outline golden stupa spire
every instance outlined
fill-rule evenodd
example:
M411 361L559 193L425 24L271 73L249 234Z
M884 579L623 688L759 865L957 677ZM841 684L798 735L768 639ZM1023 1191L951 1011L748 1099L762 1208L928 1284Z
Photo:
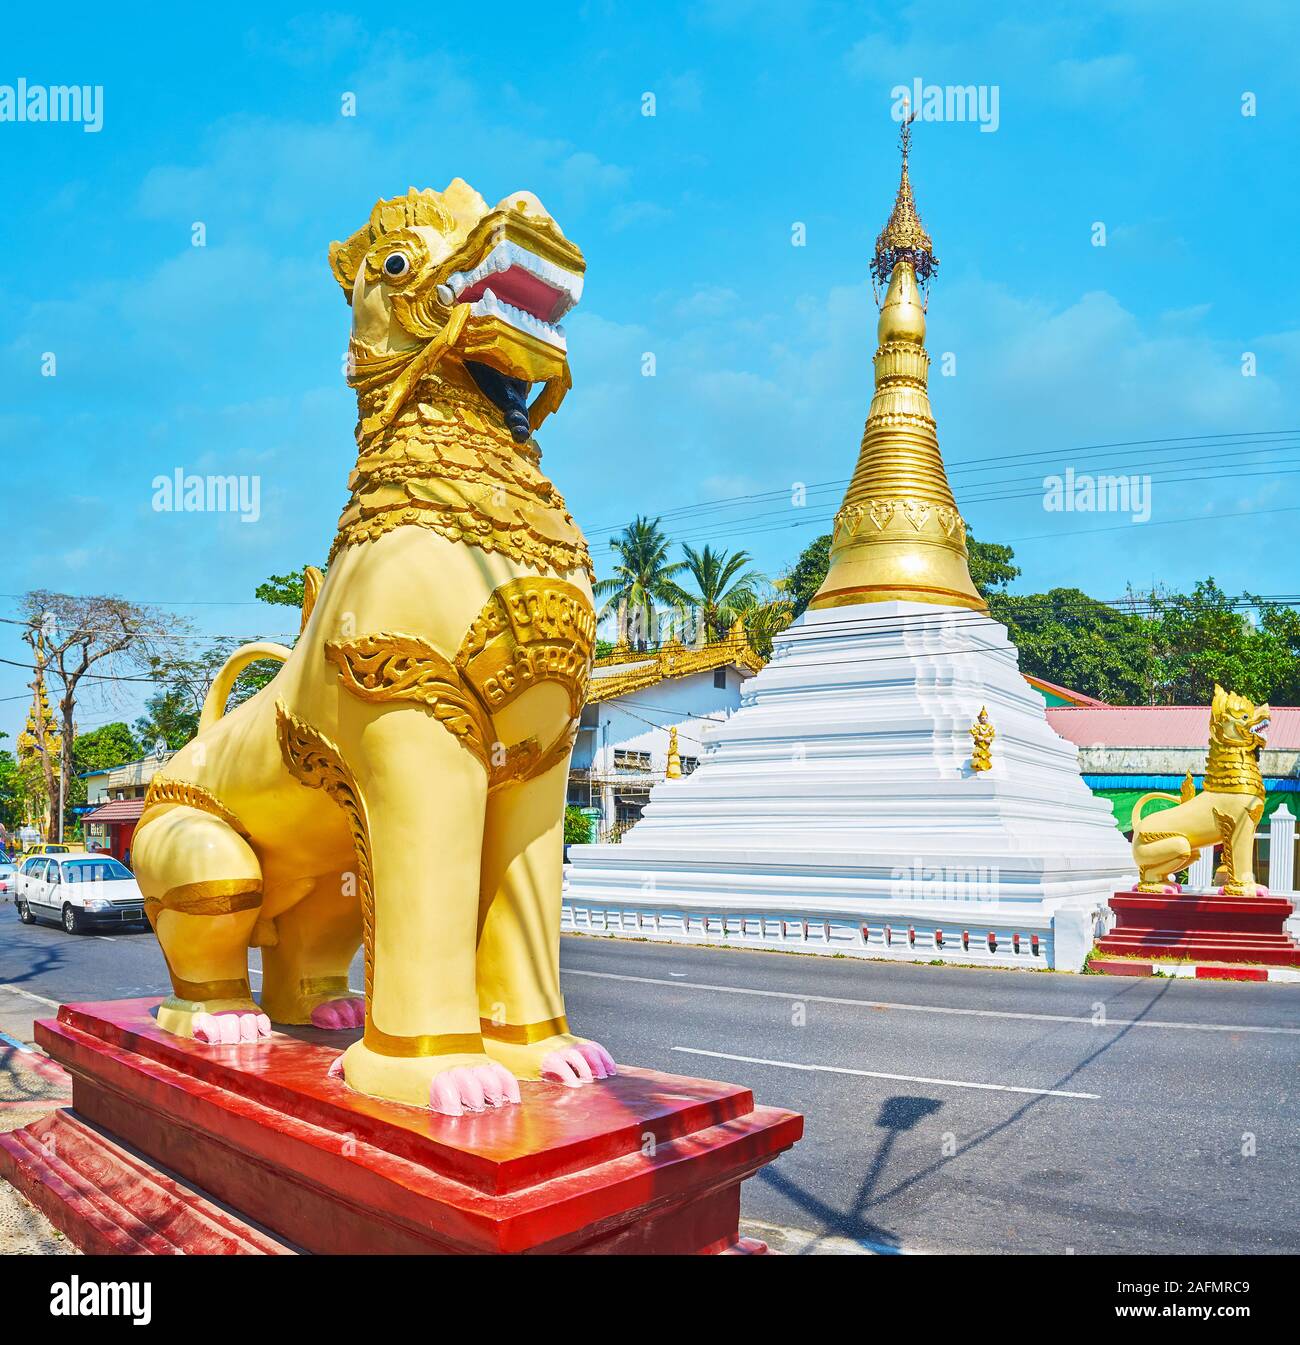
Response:
M824 608L878 601L907 601L986 610L970 578L963 523L946 477L927 391L929 357L924 345L926 321L918 280L925 282L939 265L915 207L908 169L911 117L905 117L902 129L902 172L892 215L878 238L871 266L873 280L887 285L878 323L878 347L874 357L875 393L869 410L857 465L835 521L828 574L810 606Z

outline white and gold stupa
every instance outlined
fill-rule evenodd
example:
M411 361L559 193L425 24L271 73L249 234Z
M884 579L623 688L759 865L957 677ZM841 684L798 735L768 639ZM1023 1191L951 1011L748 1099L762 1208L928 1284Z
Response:
M963 522L947 479L927 390L926 314L920 291L938 265L914 204L908 169L909 126L904 122L902 177L893 211L876 244L871 273L886 288L878 325L874 390L856 468L835 521L828 574L807 612L777 639L774 658L745 685L740 708L715 731L694 773L656 785L641 820L617 844L570 847L564 927L593 933L879 957L1078 969L1100 931L1111 892L1131 884L1132 861L1107 804L1092 795L1079 774L1076 749L1049 728L1042 699L1022 678L1005 628L991 618L970 577Z

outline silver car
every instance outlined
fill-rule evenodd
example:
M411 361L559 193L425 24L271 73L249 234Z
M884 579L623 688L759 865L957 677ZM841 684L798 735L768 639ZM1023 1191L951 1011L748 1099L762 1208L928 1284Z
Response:
M34 855L22 861L17 871L15 899L20 920L28 925L41 918L59 922L67 933L76 933L91 927L141 922L145 919L143 899L132 873L117 860L107 855L73 854Z

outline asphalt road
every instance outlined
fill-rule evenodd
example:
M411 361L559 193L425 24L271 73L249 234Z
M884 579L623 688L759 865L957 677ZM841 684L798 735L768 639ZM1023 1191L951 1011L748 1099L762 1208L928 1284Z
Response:
M744 1083L765 1103L800 1110L807 1117L804 1141L744 1186L744 1214L748 1221L840 1238L880 1251L1096 1253L1300 1253L1300 1116L1296 1101L1300 1052L1300 986L1140 980L962 969L665 946L600 939L565 938L562 955L569 1016L576 1030L599 1039L627 1063ZM161 993L166 978L157 945L149 933L70 937L50 926L22 927L8 906L0 908L0 981L57 1001Z

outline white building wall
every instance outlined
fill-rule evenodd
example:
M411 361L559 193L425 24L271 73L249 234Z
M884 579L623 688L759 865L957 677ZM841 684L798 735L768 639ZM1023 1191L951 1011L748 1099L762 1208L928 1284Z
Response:
M715 688L713 671L666 679L651 687L592 707L596 720L595 742L589 741L588 749L601 773L608 774L614 770L614 751L650 752L652 773L662 776L666 770L670 726L678 728L680 755L702 757L708 725L720 723L740 705L741 673L734 667L725 669L727 688ZM590 763L579 761L575 750L574 767Z

